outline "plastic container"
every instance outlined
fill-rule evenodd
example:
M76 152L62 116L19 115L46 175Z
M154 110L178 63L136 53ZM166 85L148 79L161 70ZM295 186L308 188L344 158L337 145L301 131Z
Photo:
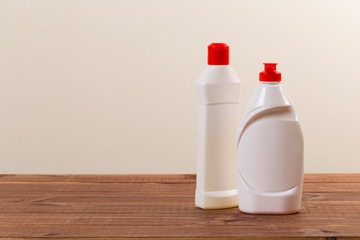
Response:
M196 84L198 108L198 127L197 150L197 178L195 200L195 205L204 209L214 209L234 207L238 205L237 196L235 162L235 143L237 125L240 118L239 113L239 107L240 81L232 68L229 64L229 46L223 43L213 43L208 46L208 65L202 73Z
M260 84L256 89L254 94L246 109L240 124L237 135L236 160L237 180L239 199L239 209L244 212L258 214L284 214L293 213L299 211L301 206L302 185L303 179L303 164L304 148L302 131L293 107L281 84L281 73L277 72L275 63L265 63L265 71L260 73Z

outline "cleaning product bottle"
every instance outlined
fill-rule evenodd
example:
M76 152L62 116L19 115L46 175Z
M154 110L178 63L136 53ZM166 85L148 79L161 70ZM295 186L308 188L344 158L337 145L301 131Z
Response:
M240 81L232 68L229 64L229 46L223 43L213 43L208 46L208 65L202 73L196 84L198 108L198 130L197 153L197 178L195 200L195 205L204 209L213 209L234 207L237 206L236 171L235 170L235 148L234 144L236 137L236 130L239 119L239 105Z
M293 213L299 211L301 204L303 173L303 138L301 128L293 107L281 84L281 74L276 69L276 63L264 63L266 70L260 73L260 84L256 89L254 94L248 105L240 124L238 131L236 143L236 166L239 201L239 209L244 212L258 214L284 214Z

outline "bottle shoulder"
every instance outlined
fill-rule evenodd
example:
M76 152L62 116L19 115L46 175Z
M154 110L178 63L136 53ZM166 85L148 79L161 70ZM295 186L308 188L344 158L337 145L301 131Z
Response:
M196 85L200 87L205 85L222 84L226 84L230 83L235 84L240 84L241 82L239 78L233 69L230 65L208 65L203 71L200 76L196 82Z
M219 65L221 66L213 65L208 65L205 69L196 83L196 88L198 104L203 105L223 103L239 103L240 87L240 81L230 65Z
M260 84L256 89L248 105L240 122L237 134L237 141L238 143L243 134L250 125L259 124L266 122L272 121L285 122L299 122L294 109L282 85L278 84Z
M247 110L250 110L254 108L262 107L269 108L281 106L288 106L292 105L290 100L285 91L284 87L280 84L266 84L262 83L256 88L254 93L247 107Z

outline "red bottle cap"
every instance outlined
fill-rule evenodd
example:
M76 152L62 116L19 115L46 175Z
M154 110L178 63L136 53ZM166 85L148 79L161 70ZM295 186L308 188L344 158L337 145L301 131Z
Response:
M223 43L213 43L208 46L208 65L229 65L229 47L227 44Z
M260 72L259 76L259 80L265 82L280 82L281 80L281 73L277 71L276 72L276 67L277 63L262 63L265 65L264 69L266 70L261 72Z

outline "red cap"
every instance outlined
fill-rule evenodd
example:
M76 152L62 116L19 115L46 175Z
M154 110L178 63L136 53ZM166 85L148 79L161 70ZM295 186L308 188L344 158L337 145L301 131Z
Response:
M227 44L223 43L213 43L208 46L208 65L229 65L229 47Z
M276 67L277 63L262 63L265 65L264 69L266 70L261 72L260 72L259 76L259 80L265 82L280 82L281 80L281 73L277 71L276 72Z

